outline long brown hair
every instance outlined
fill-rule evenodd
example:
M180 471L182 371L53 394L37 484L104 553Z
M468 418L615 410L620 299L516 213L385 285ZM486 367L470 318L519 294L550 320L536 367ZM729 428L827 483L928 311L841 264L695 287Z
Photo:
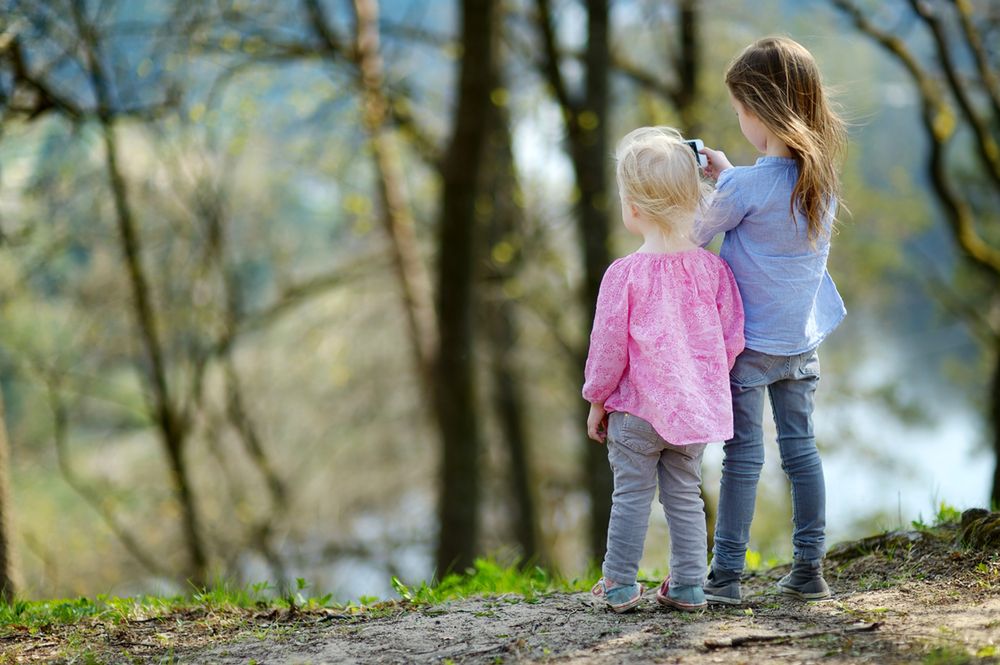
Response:
M801 211L808 223L808 237L813 242L825 232L824 221L840 193L838 163L846 147L847 137L845 123L830 106L815 60L808 50L793 40L782 37L766 37L751 44L730 63L725 75L725 81L733 97L788 146L799 168L799 173L790 202L790 212Z

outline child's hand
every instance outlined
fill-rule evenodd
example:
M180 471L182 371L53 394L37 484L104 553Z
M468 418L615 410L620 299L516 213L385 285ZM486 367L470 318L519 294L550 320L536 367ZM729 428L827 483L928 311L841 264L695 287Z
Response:
M733 167L729 161L724 152L707 148L703 148L700 152L706 156L708 161L707 165L703 170L706 175L714 179L718 177L722 171Z
M607 414L604 408L603 404L591 403L590 411L588 417L587 424L588 434L589 438L600 443L604 443L607 433Z

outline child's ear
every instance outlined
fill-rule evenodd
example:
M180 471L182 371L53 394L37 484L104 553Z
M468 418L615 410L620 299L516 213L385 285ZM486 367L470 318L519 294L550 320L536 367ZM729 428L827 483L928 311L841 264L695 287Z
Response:
M637 218L640 215L638 207L633 203L629 203L629 209L630 213L633 218Z

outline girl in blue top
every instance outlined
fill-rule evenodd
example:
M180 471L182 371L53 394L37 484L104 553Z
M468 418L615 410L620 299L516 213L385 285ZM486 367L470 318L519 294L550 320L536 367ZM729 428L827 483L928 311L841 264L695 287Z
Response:
M737 359L730 375L734 412L734 437L726 442L711 570L704 591L708 602L741 604L740 580L754 512L756 489L764 458L762 421L765 392L769 394L782 462L791 484L794 530L792 571L777 583L782 592L808 601L831 597L821 569L825 543L825 484L813 431L812 412L820 368L816 348L844 317L846 310L826 267L839 190L837 162L846 144L845 125L828 104L815 61L806 49L790 39L771 37L752 43L729 65L725 78L743 135L762 155L752 167L733 167L723 152L706 148L707 175L718 178L715 198L696 226L693 241L704 246L718 233L726 233L720 253L734 273L744 305L746 349Z

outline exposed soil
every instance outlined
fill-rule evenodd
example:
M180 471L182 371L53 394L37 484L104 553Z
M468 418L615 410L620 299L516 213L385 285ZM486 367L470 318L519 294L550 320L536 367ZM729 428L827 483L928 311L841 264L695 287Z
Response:
M788 568L779 567L748 576L743 585L747 602L740 608L713 608L695 615L659 609L651 591L635 613L617 615L591 603L589 594L551 594L529 601L516 597L469 599L432 607L387 602L364 615L336 612L308 613L196 612L122 624L52 628L35 635L15 632L0 638L1 662L366 663L801 663L1000 663L1000 555L995 548L968 549L957 546L957 530L889 534L837 547L828 555L827 578L836 595L829 601L806 603L780 596L773 585Z

